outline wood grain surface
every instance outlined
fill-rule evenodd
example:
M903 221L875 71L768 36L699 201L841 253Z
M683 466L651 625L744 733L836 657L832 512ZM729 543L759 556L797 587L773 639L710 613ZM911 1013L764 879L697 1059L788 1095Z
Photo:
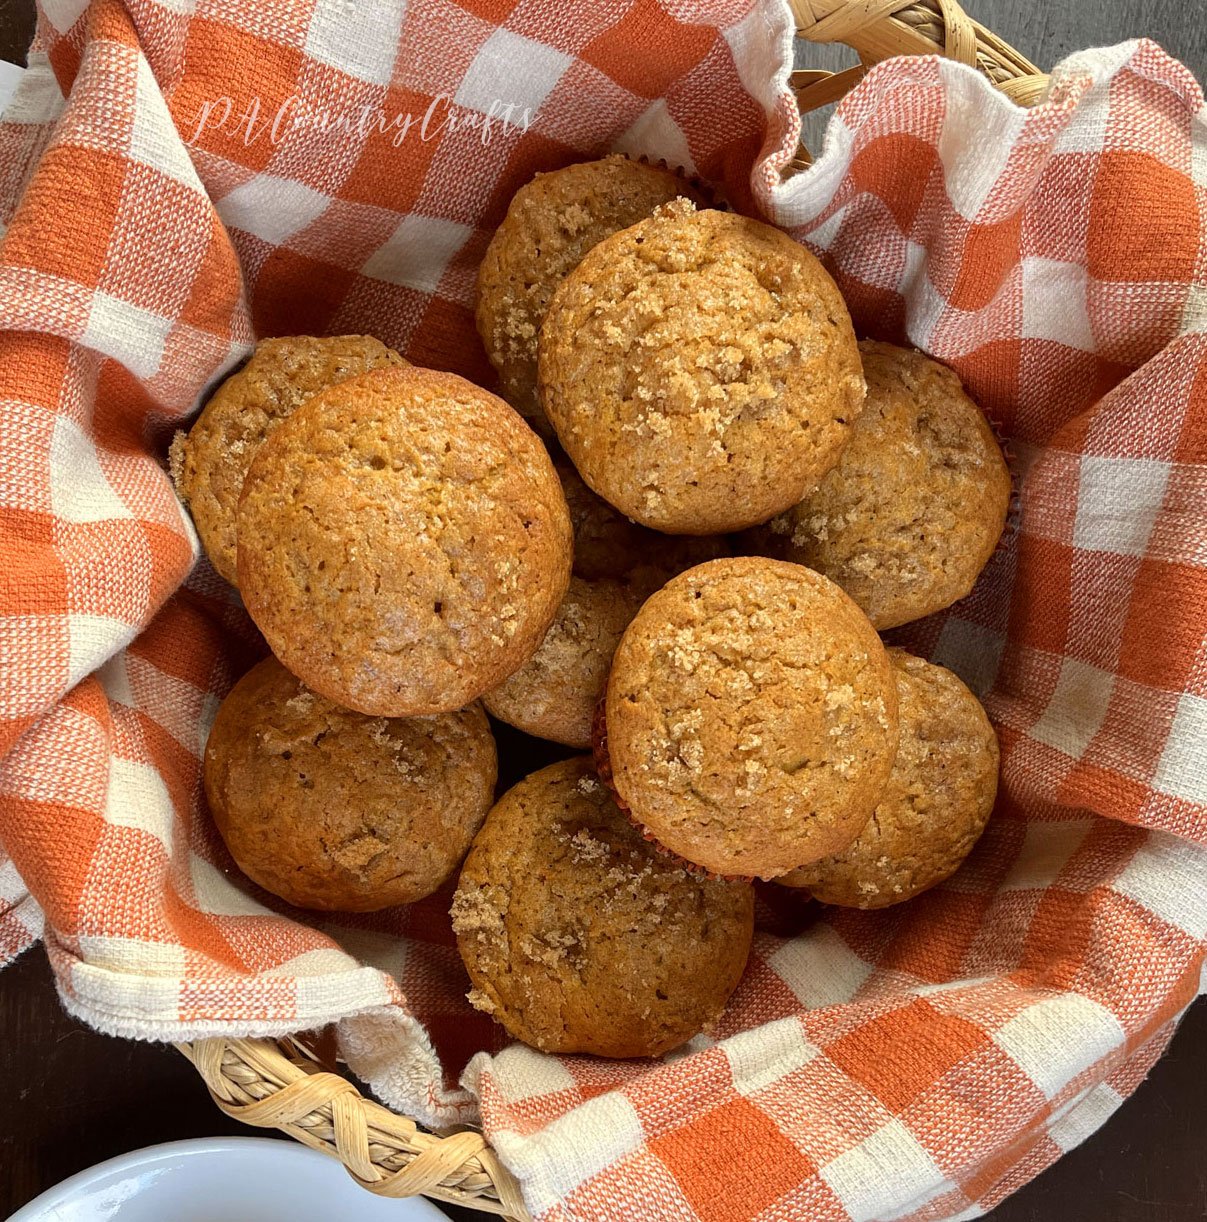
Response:
M37 948L0 975L0 1217L68 1175L122 1152L163 1141L249 1132L217 1111L192 1067L172 1049L107 1038L75 1023L59 1007L43 952ZM1195 1222L1207 1217L1207 1006L1199 1005L1188 1015L1167 1054L1139 1090L1097 1134L993 1212L993 1222ZM968 11L1045 69L1078 47L1104 44L1143 34L1153 37L1203 78L1207 75L1207 5L1197 0L967 0ZM21 63L33 28L33 0L0 0L0 58ZM847 62L840 49L801 47L800 63L828 67ZM483 1216L450 1208L450 1215L466 1220Z

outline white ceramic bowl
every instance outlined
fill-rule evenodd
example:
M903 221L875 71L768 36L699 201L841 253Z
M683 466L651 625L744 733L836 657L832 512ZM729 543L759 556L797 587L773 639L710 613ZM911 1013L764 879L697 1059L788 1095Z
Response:
M335 1159L291 1141L246 1137L182 1141L155 1146L120 1156L72 1176L11 1215L9 1222L327 1222L448 1222L445 1214L421 1198L391 1200L375 1196L357 1185Z

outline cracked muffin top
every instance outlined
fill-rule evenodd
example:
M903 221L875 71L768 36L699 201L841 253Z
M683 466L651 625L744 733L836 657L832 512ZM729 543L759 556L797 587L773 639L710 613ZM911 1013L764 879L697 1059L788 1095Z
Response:
M602 239L650 215L657 206L681 196L699 201L701 197L683 178L666 170L614 155L601 160L573 165L538 176L517 191L485 254L479 273L476 321L487 355L499 373L501 394L538 429L548 430L537 393L537 356L539 332L555 289L586 253Z
M918 352L875 341L859 344L868 388L864 409L836 466L802 502L746 535L745 542L754 550L815 568L842 586L882 631L943 609L968 593L996 547L1006 520L1011 490L1010 474L990 425L952 371Z
M905 901L951 876L967 856L983 831L993 807L998 779L999 749L995 733L979 701L954 673L897 649L888 651L897 681L900 731L898 752L889 780L867 825L847 849L775 880L790 886L804 888L824 903L873 910Z
M538 346L542 403L560 441L589 486L628 516L649 527L675 534L708 534L737 530L766 520L801 500L834 464L861 409L865 385L850 317L835 284L816 258L784 233L748 218L713 210L697 211L687 200L678 200L595 246L560 285L549 307Z
M496 776L496 750L485 713L477 703L458 712L408 720L368 717L340 707L308 690L273 658L267 658L244 676L221 704L207 742L204 763L205 793L217 826L239 868L265 889L299 907L339 911L370 911L419 899L437 889L456 869L491 804Z
M261 340L248 362L220 385L186 435L178 433L170 455L173 479L180 497L188 506L206 555L221 576L233 584L236 580L236 518L238 501L247 471L267 435L309 397L324 388L378 367L408 364L400 355L371 336L351 335L320 338L305 336Z
M649 598L625 633L613 659L605 703L606 748L613 786L634 818L667 849L715 874L771 878L845 848L863 828L889 775L897 743L897 689L885 650L863 613L834 583L802 566L750 557L715 560L682 573Z
M744 968L753 932L753 889L746 883L709 879L688 870L647 842L618 808L584 756L554 764L521 780L493 806L462 868L452 912L458 946L473 985L468 1000L495 1018L514 1036L545 1052L631 1057L661 1055L707 1028L719 1017Z
M239 506L238 579L247 609L281 661L315 691L361 713L393 717L428 714L460 708L509 676L536 651L567 589L573 540L565 499L545 447L504 401L454 375L412 368L378 369L315 395L272 433L252 463Z

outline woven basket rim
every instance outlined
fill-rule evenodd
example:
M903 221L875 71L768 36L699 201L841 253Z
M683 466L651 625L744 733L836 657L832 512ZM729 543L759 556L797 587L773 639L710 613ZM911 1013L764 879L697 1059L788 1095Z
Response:
M256 1039L216 1037L175 1046L198 1070L218 1107L229 1116L252 1126L277 1128L306 1145L336 1157L361 1185L378 1195L396 1197L423 1195L523 1222L529 1218L516 1181L477 1129L463 1127L437 1135L365 1096L351 1080L323 1067L305 1045L292 1037Z
M517 1182L477 1129L468 1128L437 1135L363 1095L351 1080L323 1068L305 1046L291 1036L277 1040L218 1037L176 1045L202 1076L217 1106L229 1116L256 1127L275 1127L307 1145L338 1158L357 1181L376 1194L391 1197L422 1195L522 1222L530 1220ZM1026 107L1041 100L1049 77L998 36L970 18L954 0L788 0L797 23L796 37L818 43L844 42L859 54L860 64L837 73L810 70L793 73L790 83L802 114L838 100L856 85L871 65L895 55L937 54L974 66L1011 99ZM803 146L793 168L808 166L809 157Z

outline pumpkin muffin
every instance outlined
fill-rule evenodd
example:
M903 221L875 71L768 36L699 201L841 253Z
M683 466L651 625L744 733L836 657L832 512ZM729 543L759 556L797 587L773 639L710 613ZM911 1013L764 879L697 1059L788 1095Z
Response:
M681 195L700 202L700 194L678 175L616 155L598 161L577 164L537 176L512 197L506 216L493 237L480 268L476 317L478 330L490 360L499 373L501 394L536 427L548 431L537 393L537 341L549 302L559 283L600 240L650 215L656 207Z
M850 318L836 285L816 258L784 233L757 221L676 200L651 217L604 240L588 252L555 292L540 335L539 374L543 406L563 446L588 486L628 516L649 527L674 534L711 534L737 530L766 520L800 501L834 465L863 404L864 383Z
M458 709L502 682L536 652L567 590L571 560L571 528L560 484L542 443L505 402L452 374L400 367L377 370L318 393L271 434L252 463L239 506L238 579L245 604L276 656L311 688L330 699L369 715L404 717Z
M770 878L844 849L858 835L872 812L890 772L897 742L896 686L885 650L865 616L835 584L801 566L756 557L715 560L680 574L648 599L625 633L613 659L604 710L608 770L615 789L634 819L664 847L714 874Z
M549 766L517 784L492 808L464 864L452 909L453 929L473 986L468 999L525 1043L549 1053L588 1053L612 1057L656 1056L676 1047L716 1021L745 968L753 931L753 891L749 884L704 878L681 867L642 838L591 771L590 760L579 757Z
M187 434L178 433L170 453L171 470L178 493L189 509L205 552L217 572L230 583L236 582L236 513L243 482L254 456L269 433L309 397L324 388L378 367L407 364L400 355L371 336L349 335L323 338L303 336L261 340L248 362L219 386Z
M864 409L836 466L802 502L746 536L747 545L766 554L807 565L836 581L861 606L878 629L884 630L941 610L968 593L996 547L1005 523L1011 494L1011 477L990 425L952 371L920 353L875 341L860 344L868 391Z
M311 692L271 657L245 675L221 704L204 752L204 785L209 806L219 830L240 869L263 888L297 906L318 910L369 911L417 900L436 890L457 868L491 804L496 776L496 750L485 714L477 703L457 712L407 720L368 717L340 707Z
M574 573L589 580L603 577L631 581L635 572L639 573L638 584L651 592L675 574L704 561L731 554L728 540L723 536L672 536L648 529L632 521L589 489L568 460L561 458L554 462L567 500L574 537Z
M887 784L867 825L848 848L775 880L783 884L806 889L824 903L873 910L908 900L952 875L967 856L984 829L992 809L998 781L999 745L980 702L952 672L895 648L888 652L897 680L900 731L898 753Z
M588 581L572 575L568 593L544 639L532 658L500 685L483 695L483 702L491 715L529 734L577 748L589 748L595 706L605 684L614 651L624 631L642 603L639 595L626 585L611 579Z

